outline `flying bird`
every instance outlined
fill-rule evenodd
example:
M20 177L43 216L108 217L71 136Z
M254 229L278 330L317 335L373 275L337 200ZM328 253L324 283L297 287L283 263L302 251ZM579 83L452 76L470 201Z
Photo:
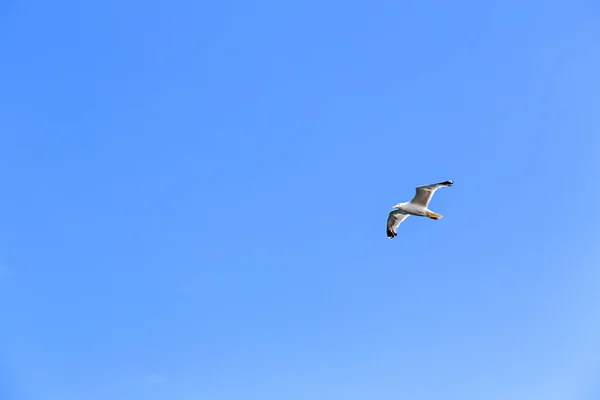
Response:
M397 234L397 228L407 217L411 215L423 217L428 217L435 220L441 219L442 215L435 213L428 209L429 203L435 191L441 187L450 186L454 183L452 180L448 180L448 181L416 187L416 193L413 199L409 202L403 203L399 203L392 207L395 209L390 212L387 220L387 235L389 239L393 239Z

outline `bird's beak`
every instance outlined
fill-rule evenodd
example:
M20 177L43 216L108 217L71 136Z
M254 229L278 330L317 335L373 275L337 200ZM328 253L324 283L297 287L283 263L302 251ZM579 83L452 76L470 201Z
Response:
M399 205L395 205L391 208L398 209L399 209Z

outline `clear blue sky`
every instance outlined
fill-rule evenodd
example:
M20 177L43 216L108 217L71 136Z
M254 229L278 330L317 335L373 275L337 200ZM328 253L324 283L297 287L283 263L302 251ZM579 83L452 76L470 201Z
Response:
M0 272L0 398L10 400L201 400L440 400L532 400L597 399L600 370L600 215L598 211L600 167L600 7L593 2L453 1L403 2L155 1L41 2L0 2ZM415 186L450 179L456 184L437 192L430 207L445 216L441 221L408 218L393 241L386 238L385 222L392 205L412 198Z

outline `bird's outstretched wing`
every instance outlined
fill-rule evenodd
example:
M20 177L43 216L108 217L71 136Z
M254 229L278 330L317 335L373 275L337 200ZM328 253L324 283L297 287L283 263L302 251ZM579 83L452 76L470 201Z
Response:
M387 235L389 239L393 239L397 234L397 227L410 215L398 210L392 210L389 214L387 221Z
M411 203L419 205L425 207L427 207L435 191L441 187L447 186L451 186L454 182L451 180L443 182L420 186L416 187L416 193L414 197L410 202Z

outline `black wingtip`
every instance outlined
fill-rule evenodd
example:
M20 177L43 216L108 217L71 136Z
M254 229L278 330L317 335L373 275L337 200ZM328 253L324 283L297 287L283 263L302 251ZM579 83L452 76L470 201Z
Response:
M441 184L448 186L452 186L454 182L453 180L449 180L444 182Z
M393 239L393 238L398 235L394 232L388 229L387 232L387 236L389 239Z

